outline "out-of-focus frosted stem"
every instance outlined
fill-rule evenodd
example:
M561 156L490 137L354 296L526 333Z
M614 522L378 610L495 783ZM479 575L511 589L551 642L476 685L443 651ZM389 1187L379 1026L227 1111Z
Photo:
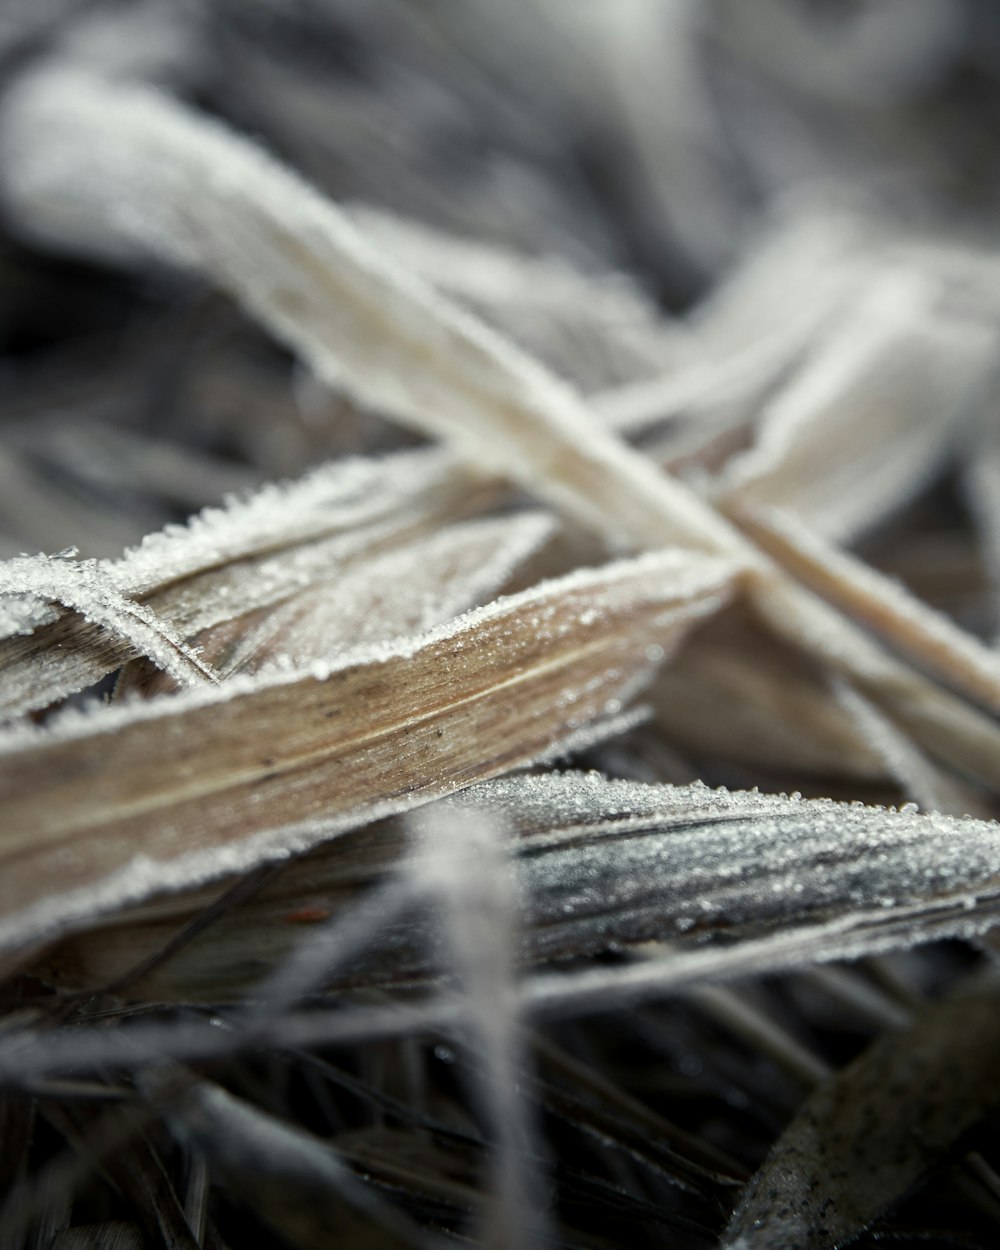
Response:
M475 319L443 300L412 275L389 266L334 205L246 140L149 88L112 84L84 71L54 68L27 76L6 96L0 118L0 196L21 232L51 245L121 258L152 255L195 267L233 294L324 377L363 402L453 443L473 463L519 482L617 547L659 547L671 542L750 558L751 547L714 510L613 436L570 388Z

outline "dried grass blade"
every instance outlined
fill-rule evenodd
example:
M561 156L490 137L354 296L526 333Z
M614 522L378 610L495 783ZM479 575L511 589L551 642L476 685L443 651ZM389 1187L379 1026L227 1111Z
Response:
M379 643L425 631L495 596L522 562L537 551L554 530L554 520L545 514L531 513L458 524L365 561L334 579L321 581L272 610L228 652L222 672L254 672L277 661L285 667L303 665L315 659L331 659L352 646ZM214 649L206 635L199 635L199 644L210 657ZM224 636L231 633L232 624L221 627Z
M61 604L125 645L130 654L145 656L183 688L218 682L218 676L147 606L126 598L112 579L93 561L76 562L69 559L25 556L0 564L0 611L6 613L13 632L25 616L32 618L38 605L44 610L52 603Z
M157 255L200 268L236 296L281 339L304 356L318 376L347 391L361 402L448 440L470 463L507 475L618 547L660 547L670 542L751 558L735 531L684 485L671 481L612 434L568 386L479 322L439 297L413 276L385 263L338 208L242 138L149 89L112 84L84 71L51 68L22 79L6 97L0 118L1 188L9 210L28 234L61 247Z
M829 680L822 666L801 650L779 639L738 602L726 609L688 639L677 663L662 668L649 695L664 733L685 750L703 752L707 758L728 760L753 768L765 768L777 776L800 773L816 777L849 777L873 783L885 778L885 763L843 707L831 696Z
M996 1061L1000 1040L997 979L993 973L973 979L944 1001L927 1009L904 1031L886 1035L814 1093L773 1148L767 1161L753 1179L730 1225L725 1243L728 1250L830 1250L854 1237L901 1198L956 1142L962 1134L1000 1102L1000 1070Z
M374 1236L379 1246L398 1247L428 1244L423 1233L361 1181L327 1143L298 1128L294 1128L211 1083L202 1081L186 1092L168 1116L177 1134L208 1159L213 1173L293 1245L324 1250L330 1245L331 1228L364 1245Z
M778 508L741 506L737 511L740 525L793 576L886 640L894 648L979 703L1000 714L1000 656L939 613L925 605L893 582Z
M739 945L713 952L678 952L661 963L667 975L707 959L712 974L747 971L745 961L791 958L793 964L885 947L913 945L943 933L975 935L995 924L1000 905L1000 827L992 822L847 804L686 787L650 786L573 773L488 781L453 800L470 826L481 808L509 822L516 836L514 868L521 901L520 960L529 961L595 954L625 943L741 938ZM355 833L294 863L253 901L216 920L211 944L188 947L133 988L151 998L231 998L247 988L247 978L285 959L303 932L289 917L350 914L359 893L397 868L401 858L402 834L391 820ZM204 893L159 900L65 940L37 968L55 982L89 988L122 974L130 963L163 944L183 919L211 900ZM336 983L380 984L430 974L423 923L415 920L407 929L382 935L371 960L337 973ZM605 969L609 984L630 979L626 969ZM771 946L751 940L767 932L777 935Z
M381 460L351 460L323 466L293 484L267 485L250 496L197 514L186 524L152 534L118 560L99 565L114 594L123 597L138 613L150 608L171 632L190 643L198 632L253 611L266 608L381 551L387 550L483 509L500 493L497 484L469 479L452 458L437 451L398 454ZM86 688L130 659L135 651L113 634L67 613L51 609L22 625L34 632L0 640L0 697L5 714L13 717Z
M734 565L668 551L567 576L479 609L420 638L277 677L235 679L217 691L187 693L66 718L48 730L10 731L0 746L0 790L7 817L0 850L5 869L0 887L0 939L6 945L169 885L190 885L311 843L377 815L406 808L554 752L626 698L640 676L700 617L717 609L732 583Z
M905 795L919 804L921 808L959 816L966 814L988 819L993 813L980 795L934 764L899 728L885 713L846 682L835 679L833 685L838 702L846 709L871 747L885 762L888 772L900 785Z
M973 434L965 451L963 483L978 537L982 558L989 576L993 592L994 632L1000 637L1000 440L991 414Z
M344 210L363 235L395 262L478 315L586 393L626 383L686 362L695 346L691 334L678 323L665 320L631 277L623 272L585 273L560 256L534 256L455 236L367 204L349 204Z
M418 839L411 870L419 886L430 896L435 912L439 912L467 1013L464 1031L482 1067L476 1092L490 1130L495 1153L492 1165L490 1209L485 1218L484 1243L494 1250L525 1250L542 1245L546 1226L542 1217L544 1181L537 1165L538 1148L520 1070L528 1063L520 1035L513 961L516 944L514 884L504 845L509 828L497 810L481 813L446 804L428 808L411 818Z

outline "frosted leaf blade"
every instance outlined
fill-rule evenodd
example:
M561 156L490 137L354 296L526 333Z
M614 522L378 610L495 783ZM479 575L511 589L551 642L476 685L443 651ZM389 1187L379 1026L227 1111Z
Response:
M5 104L0 135L7 205L29 233L52 244L93 251L154 254L201 269L240 299L261 321L309 362L316 374L368 405L448 440L469 462L505 474L619 548L659 548L670 541L750 559L738 533L684 485L671 481L612 434L569 387L481 323L439 297L412 275L391 267L363 240L340 210L244 139L149 90L115 86L80 71L50 70L22 80ZM45 133L44 156L35 138Z
M284 664L301 665L315 659L334 659L339 651L423 632L496 595L517 567L551 537L555 523L544 513L462 523L368 560L332 581L322 581L267 615L257 628L244 638L228 658L226 671L255 671L278 656Z
M882 636L891 645L989 709L1000 713L1000 657L969 634L849 553L828 542L797 519L779 509L761 508L739 509L740 523L783 567L850 616Z
M10 732L0 745L0 792L8 816L0 854L8 863L0 897L5 945L96 909L168 885L177 886L242 868L391 810L401 810L554 751L627 694L649 667L648 645L672 645L698 617L716 609L729 588L734 566L668 552L574 574L482 608L430 634L319 668L277 677L238 679L206 694L173 696L64 719L51 730ZM302 823L299 835L273 832L291 820Z
M149 606L170 630L189 642L198 631L279 602L313 582L436 527L483 509L499 492L495 483L470 480L451 457L435 451L403 454L379 460L352 460L324 466L291 484L267 485L247 498L196 514L188 523L150 535L116 561L99 566L114 588L139 611ZM7 717L43 707L91 685L133 657L136 651L117 636L56 608L29 635L0 640L0 699Z
M121 594L114 580L93 562L81 562L37 556L16 558L0 565L0 599L26 597L41 604L56 603L77 613L93 626L108 634L131 653L146 657L182 687L218 682L218 678L155 613Z
M993 822L758 794L610 781L593 774L569 773L483 782L452 801L469 825L480 811L510 824L522 930L520 957L525 962L592 955L616 946L653 940L684 944L712 940L707 950L681 949L648 972L645 993L656 992L657 977L733 976L929 940L937 935L980 932L994 923L1000 904L1000 828ZM355 833L292 864L252 902L217 921L210 946L193 945L133 990L154 997L229 997L243 991L248 958L263 968L281 960L297 940L297 928L285 919L304 906L324 914L348 913L358 892L399 866L405 841L397 822L387 821ZM122 913L109 927L75 935L47 957L45 974L69 985L91 986L118 977L136 960L168 940L181 918L195 914L213 896L203 893L151 899L141 910ZM373 984L428 972L420 926L383 938L377 959L346 977ZM632 993L627 969L598 969L602 991ZM740 939L735 945L715 945L719 938Z
M959 326L936 306L942 300L936 279L915 269L879 275L866 297L845 316L842 328L820 347L765 412L754 448L733 460L719 482L720 495L736 506L770 506L796 513L823 535L846 542L909 499L930 477L953 444L971 398L984 385L995 351L995 333L983 323L969 320Z

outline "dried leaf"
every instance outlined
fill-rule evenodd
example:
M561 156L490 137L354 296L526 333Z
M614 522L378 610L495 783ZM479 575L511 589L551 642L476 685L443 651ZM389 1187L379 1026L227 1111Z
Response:
M234 680L219 688L65 717L47 730L11 731L4 740L0 788L8 820L2 854L9 857L0 895L0 937L7 946L171 883L178 886L252 865L391 810L405 809L481 778L556 752L602 715L618 715L624 697L696 619L716 609L732 580L732 565L668 552L569 576L483 607L429 634L287 674Z
M664 975L695 976L702 955L712 975L747 971L744 960L760 958L766 972L771 951L796 966L810 958L911 945L945 934L977 934L993 925L1000 902L1000 826L987 821L748 793L608 781L596 775L569 774L504 779L482 784L454 800L463 821L473 826L480 808L508 822L518 837L514 864L521 903L521 959L528 961L594 954L622 944L659 940L682 942L738 937L744 942L710 952L678 952L663 961ZM231 998L289 955L317 918L348 914L361 889L398 869L404 837L392 821L357 832L294 863L252 901L216 920L212 943L184 948L129 990L155 998ZM117 977L168 940L180 922L211 900L211 893L157 899L114 918L110 926L75 935L48 954L37 970L59 983L90 988ZM375 984L428 973L427 926L415 920L382 933L371 956L337 974L349 983ZM746 940L763 933L780 935L772 948ZM607 983L628 983L623 969L612 969Z
M444 528L420 541L376 557L330 581L321 581L267 614L253 630L242 633L236 646L229 651L221 672L254 672L263 667L297 667L313 660L332 659L353 646L379 643L425 631L494 596L518 565L537 550L553 532L554 522L544 514L537 513L469 522ZM209 656L215 649L204 634L198 642Z
M659 671L650 696L663 731L678 748L782 775L795 774L827 778L847 776L867 783L885 777L885 763L843 707L832 696L824 668L808 655L777 638L742 605L733 604L687 640L677 662Z
M305 357L317 375L374 408L448 440L469 462L509 476L619 547L654 547L679 540L700 549L747 556L736 533L682 484L670 481L611 434L567 386L475 319L452 306L368 246L339 209L245 140L146 88L112 84L78 69L51 69L27 76L7 95L0 120L3 190L9 209L33 238L104 254L138 249L201 268L233 293L277 335Z
M802 581L883 637L897 649L981 703L1000 713L1000 660L995 653L941 614L929 608L900 586L841 549L824 541L818 534L778 509L758 508L740 512L741 520L757 540Z
M162 627L190 642L202 630L273 605L381 551L394 547L479 509L498 489L485 482L471 482L448 456L435 452L401 454L380 460L349 460L326 465L289 486L267 485L245 500L232 500L223 508L207 509L183 527L175 526L148 536L119 560L98 566L113 595L125 598L138 614L150 609ZM0 696L8 716L44 706L93 684L135 655L135 649L104 628L95 629L46 608L44 616L32 615L18 627L34 632L0 641Z
M845 707L872 748L885 762L888 772L899 784L907 797L915 801L925 810L933 810L954 815L973 815L988 819L993 813L969 785L963 785L926 757L887 715L845 682L835 682L834 687L838 701Z
M627 383L687 360L694 346L689 333L676 322L665 321L627 273L585 274L560 257L525 255L482 242L463 239L367 205L349 205L344 208L362 235L400 266L464 305L586 393Z
M95 562L38 556L16 558L0 565L0 627L6 634L33 631L51 603L58 603L79 614L87 621L123 641L130 651L145 656L182 686L198 686L219 681L217 676L145 606L129 600Z

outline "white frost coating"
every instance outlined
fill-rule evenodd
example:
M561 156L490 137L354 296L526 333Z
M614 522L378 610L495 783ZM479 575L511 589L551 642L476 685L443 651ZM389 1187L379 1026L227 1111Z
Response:
M916 269L901 269L879 275L863 303L844 314L842 328L804 367L766 412L755 447L733 461L717 486L720 496L785 508L799 514L823 535L845 542L909 499L926 481L955 440L959 422L976 390L982 387L995 358L997 337L994 328L966 317L957 323L954 315L941 311L941 281Z
M673 367L687 366L696 344L680 322L667 322L629 276L620 272L582 273L561 256L530 256L477 240L465 239L366 204L348 204L343 209L362 234L391 259L475 313L588 394L595 389L624 383Z
M751 938L764 931L773 936L700 952L680 951L650 967L586 971L578 977L542 979L527 990L531 1002L586 1001L588 991L623 1001L700 979L768 972L823 960L909 946L943 935L968 935L991 927L1000 912L1000 826L996 822L755 793L608 781L597 774L515 777L477 784L451 803L507 813L522 840L517 870L531 957L603 948L608 942L705 939L719 934Z
M446 528L418 542L376 557L330 581L324 581L271 612L260 625L246 634L228 657L222 672L255 671L274 663L274 655L281 654L283 667L304 665L314 658L334 662L345 647L384 642L396 637L424 632L493 595L518 565L540 547L554 531L554 520L545 514L533 513L468 522Z
M149 608L125 598L100 566L94 561L78 562L43 556L26 556L0 563L0 603L5 596L22 605L26 595L31 604L56 602L82 615L85 619L118 636L139 654L147 657L184 687L218 682L218 678Z
M4 596L0 600L0 640L14 636L30 634L43 625L51 623L58 618L58 613L47 598L22 593L0 593Z
M963 789L931 762L897 726L872 703L843 681L834 681L834 688L838 700L851 715L858 729L873 750L884 762L889 773L900 785L903 791L924 809L958 815L977 815L978 797Z
M646 914L664 932L672 922L684 933L688 919L704 932L839 918L849 926L855 913L872 912L889 926L899 915L912 921L917 935L921 909L932 915L952 907L969 919L981 895L996 907L1000 894L1000 826L997 822L818 800L709 789L701 784L677 787L610 781L595 774L566 774L480 782L457 801L510 812L527 854L521 872L532 910L545 909L549 925L568 901L572 907L566 925L605 922L622 934L627 913Z
M113 593L145 598L169 631L186 639L203 629L275 603L366 558L372 549L397 545L402 537L432 529L469 510L480 495L452 457L434 449L369 459L351 459L320 467L296 482L264 486L245 499L233 498L221 507L207 509L187 522L150 535L119 559L97 564ZM0 641L0 699L8 717L48 705L95 682L130 657L110 647L48 646L42 635L30 645L15 637ZM60 610L43 604L37 609L23 597L5 600L19 610L8 622L25 633L59 619Z
M454 460L439 451L403 452L383 458L352 458L323 465L295 482L266 484L245 499L228 499L223 507L207 508L186 522L146 536L141 543L103 566L124 593L147 594L176 580L241 558L284 547L340 530L350 530L382 520L387 514L442 484L456 468Z
M60 246L96 251L137 249L198 267L239 297L265 324L309 361L317 375L342 387L360 401L447 439L471 462L507 474L618 546L658 547L672 540L754 561L752 551L730 526L683 486L670 480L609 432L570 389L481 323L440 298L413 276L386 264L336 207L246 141L151 90L113 86L86 73L53 69L27 76L6 95L0 126L0 190L10 212L27 233Z
M67 741L117 730L125 725L174 717L197 707L221 703L271 687L291 685L306 678L323 679L342 669L409 657L433 644L474 633L479 626L511 614L533 614L536 635L557 638L577 628L577 618L565 609L564 596L586 591L586 604L578 612L594 612L594 620L603 619L609 612L626 610L632 605L664 603L665 615L672 622L685 610L696 616L716 610L741 567L731 562L670 549L614 562L596 569L582 569L541 583L515 595L504 596L416 636L352 648L325 666L320 678L309 667L249 676L237 674L220 687L185 690L149 701L67 710L43 726L21 724L0 730L0 755L49 741Z
M868 624L896 647L993 710L1000 713L1000 656L895 582L847 552L831 544L809 526L777 508L763 507L744 514L753 533L771 549L785 567L843 610Z

